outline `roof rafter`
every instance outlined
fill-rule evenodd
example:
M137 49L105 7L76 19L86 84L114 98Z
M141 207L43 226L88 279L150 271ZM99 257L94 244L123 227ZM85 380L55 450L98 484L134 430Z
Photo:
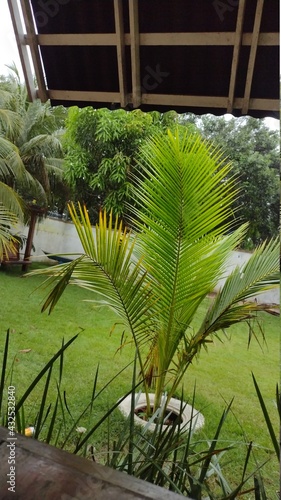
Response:
M249 107L250 97L253 77L257 51L258 43L260 32L261 20L263 12L264 0L258 0L256 9L254 25L250 52L247 72L245 88L243 103L242 110L242 114L247 114Z
M227 108L228 97L204 96L184 95L154 94L146 93L142 95L142 104L154 105L152 104L167 106L186 106L190 107L194 106L194 102L195 98L197 107ZM79 101L109 102L118 103L120 97L118 92L106 92L84 91L79 91L59 90L51 89L49 92L49 98L56 100ZM254 110L262 109L267 110L269 107L275 111L279 111L279 100L252 98L249 102L249 109ZM243 98L234 98L234 109L242 109L243 103ZM132 102L132 95L128 93L128 98L129 102Z
M236 30L235 37L232 62L230 83L229 90L227 110L228 113L231 113L233 109L234 95L239 59L240 50L243 36L243 26L244 16L245 12L246 0L241 0L239 4L237 16Z
M127 87L126 76L125 51L124 35L123 16L123 8L122 1L118 0L114 0L114 13L115 19L116 39L117 51L118 73L119 83L120 101L121 107L126 107L128 103Z
M29 1L21 0L21 6L25 22L26 27L27 35L29 39L29 44L33 62L36 79L38 83L38 97L43 102L47 102L48 98L45 82L41 58L38 45L36 41L36 33L33 18L33 16Z
M134 108L140 107L141 102L141 93L140 70L139 40L140 39L139 34L138 9L138 0L129 0L129 15L130 27L131 55L132 77L132 103Z
M127 46L132 45L137 42L141 46L202 46L206 45L219 46L231 46L235 44L236 37L236 33L232 32L211 32L189 33L138 33L138 26L136 23L136 17L134 17L134 29L135 43L132 39L132 34L133 28L131 28L131 34L124 33L124 44ZM36 36L38 45L47 46L117 46L117 39L115 33L98 33L62 34L59 33L55 34L41 34ZM278 45L279 41L279 33L260 33L258 44L260 46L267 46ZM252 33L242 33L241 42L241 46L250 46L252 42ZM136 13L131 15L136 16ZM29 37L27 39L29 44Z
M196 98L196 105L200 107L223 108L227 108L228 97L201 96L187 95L176 95L154 94L142 94L142 102L145 104L149 104L179 106L186 106L190 107L194 106L194 101ZM249 100L249 109L254 110L262 109L266 110L269 107L275 111L279 111L279 100L254 98ZM243 103L243 98L234 98L233 109L242 109Z
M12 21L14 31L20 58L25 80L27 89L28 95L31 101L35 100L37 96L37 93L35 88L33 75L28 52L27 46L25 42L25 33L23 25L21 20L19 8L17 3L12 0L8 0L8 4Z

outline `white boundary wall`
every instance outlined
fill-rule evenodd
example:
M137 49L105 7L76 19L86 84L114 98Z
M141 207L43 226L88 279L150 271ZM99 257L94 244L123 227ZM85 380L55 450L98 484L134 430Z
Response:
M47 218L37 223L34 236L34 244L35 250L32 254L32 261L51 261L45 256L44 252L58 254L67 253L72 255L76 253L82 253L83 250L74 226L71 222L67 222L47 217ZM249 252L233 252L228 264L228 272L230 272L238 265L240 266L247 262L251 255ZM274 289L263 294L257 295L256 300L260 303L265 303L280 304L280 289ZM214 290L218 290L223 283L222 279ZM21 230L22 232L27 235L28 228L26 227Z

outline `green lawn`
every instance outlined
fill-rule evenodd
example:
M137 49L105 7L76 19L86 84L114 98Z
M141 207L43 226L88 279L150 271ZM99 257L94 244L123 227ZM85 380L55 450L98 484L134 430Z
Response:
M2 355L6 330L11 329L10 362L15 357L13 378L17 393L21 394L44 364L60 346L63 338L67 340L80 331L79 337L69 349L65 356L64 379L63 387L66 388L69 405L74 416L84 409L90 398L93 380L98 363L100 367L98 386L100 388L129 362L134 358L134 348L128 344L122 351L118 351L123 330L119 323L112 329L117 319L113 312L84 301L93 297L89 292L73 287L69 287L51 315L39 313L45 293L41 290L33 292L42 281L41 277L22 278L19 269L13 268L8 270L0 270L0 296L1 300L0 319L0 363ZM263 325L266 336L266 345L259 334L261 346L253 339L248 349L248 330L246 325L240 325L231 329L229 336L232 340L226 339L223 344L216 338L208 353L202 352L199 359L188 371L184 380L184 393L187 400L192 397L193 388L196 381L196 407L203 412L207 423L198 438L212 438L224 407L233 398L232 414L228 416L222 435L223 442L242 441L246 440L254 442L256 460L261 464L264 460L271 459L264 469L270 498L274 499L279 480L278 466L253 386L251 371L255 374L270 414L276 425L276 433L278 426L276 409L274 405L276 383L279 379L279 318L263 314L259 318ZM127 368L109 387L100 397L94 411L96 417L100 415L130 388L132 368ZM241 472L241 463L242 445L231 453L236 463L227 466L233 481ZM105 434L102 432L94 438L97 452L103 449ZM26 418L31 425L36 409L30 405ZM117 415L112 419L113 427L118 433L118 427L122 422ZM36 398L42 390L41 386L35 391L33 403L36 407ZM20 352L29 348L30 352ZM253 498L247 495L243 498Z

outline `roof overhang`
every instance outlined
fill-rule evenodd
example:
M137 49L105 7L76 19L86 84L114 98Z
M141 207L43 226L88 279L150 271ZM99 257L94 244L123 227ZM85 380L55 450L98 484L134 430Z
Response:
M279 116L279 0L80 0L19 0L8 0L16 38L30 99L38 97L43 101L50 99L53 105L71 105L133 109L154 110L164 111L174 109L179 112L210 113L219 115L228 112L238 116L249 114L256 117ZM38 88L34 88L33 65Z

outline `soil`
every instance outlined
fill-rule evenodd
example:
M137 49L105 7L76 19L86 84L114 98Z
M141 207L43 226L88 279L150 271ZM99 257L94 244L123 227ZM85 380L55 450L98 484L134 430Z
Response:
M166 410L165 413L165 425L173 425L173 423L177 421L179 417L179 415L169 410ZM135 409L135 415L139 417L141 419L145 421L147 421L147 417L146 413L147 407L145 406L143 407L142 407ZM154 410L153 406L152 405L151 409L152 415ZM155 422L156 424L156 419Z

